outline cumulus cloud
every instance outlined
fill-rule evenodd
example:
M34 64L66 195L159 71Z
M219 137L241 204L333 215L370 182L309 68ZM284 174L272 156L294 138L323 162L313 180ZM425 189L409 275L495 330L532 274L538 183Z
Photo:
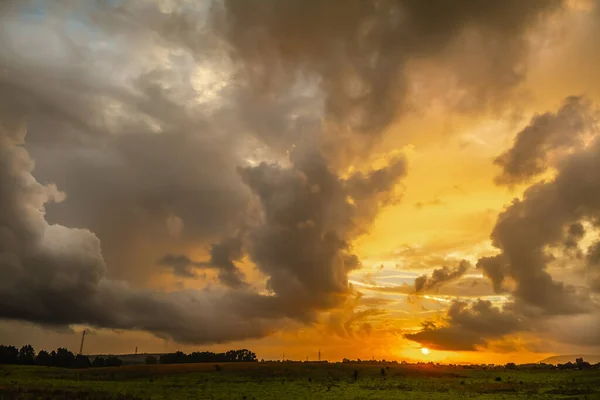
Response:
M508 267L502 255L495 255L497 256L483 257L478 260L476 265L478 269L482 269L484 274L491 282L496 293L501 293L505 291L504 284L504 280L508 270Z
M84 323L103 327L125 329L142 329L181 341L198 343L223 341L262 336L287 317L309 321L315 311L340 304L348 293L347 272L359 266L358 258L350 252L349 241L364 228L376 214L376 207L404 174L404 160L391 161L390 166L365 175L355 175L345 180L336 176L324 166L321 157L300 158L294 166L287 168L274 164L264 164L239 170L243 179L261 201L262 219L249 230L250 256L269 277L269 286L274 295L265 296L246 290L231 292L217 290L172 292L166 293L133 289L123 283L106 278L105 265L98 238L88 230L48 224L44 217L44 204L62 197L53 185L43 186L31 175L33 164L22 144L23 135L3 131L0 137L0 198L3 205L1 214L0 259L4 278L0 287L1 317L53 324ZM195 263L185 256L165 256L160 263L170 265L181 274L191 274L190 267L212 267L220 269L220 279L229 286L239 287L242 281L231 281L238 272L233 262L242 256L241 238L232 238L212 246L210 261ZM355 190L356 180L373 189L370 194ZM355 193L356 199L352 205L347 200L349 193ZM220 323L223 313L234 321Z
M29 14L28 2L3 4L0 16L3 28L0 32L1 102L5 118L20 118L27 123L27 149L36 162L35 177L42 182L55 181L68 195L68 201L47 206L47 220L64 225L91 229L102 242L109 277L141 282L156 272L156 262L166 251L179 252L198 241L210 241L225 233L243 219L249 194L235 170L248 156L246 149L254 139L243 133L229 115L237 113L235 105L222 101L225 96L236 98L226 78L227 67L204 32L195 38L214 54L196 62L190 54L183 52L152 31L176 16L162 13L150 2L132 17L126 9L100 7L99 3L75 4L71 2L44 3L30 6L43 8L44 17ZM164 223L175 215L182 223L175 221L175 231ZM135 24L133 18L148 17L144 24ZM202 72L220 70L223 76Z
M590 134L596 131L599 114L588 99L580 96L573 96L566 99L559 110L534 116L528 125L516 135L513 146L495 159L494 163L502 168L502 173L495 179L498 184L514 185L515 184L526 183L543 173L552 165L552 158L572 150L580 149L585 143L585 134Z
M81 42L68 43L81 51L62 55L53 67L30 60L11 46L16 27L8 26L0 55L8 68L1 77L4 90L1 100L8 112L2 114L2 205L2 269L4 273L1 317L53 324L85 323L108 328L142 329L178 340L203 343L263 336L287 317L310 321L316 311L338 305L349 292L346 273L360 265L349 244L358 235L364 233L382 205L388 202L396 184L406 171L404 159L391 160L389 166L341 179L331 168L317 146L306 152L294 151L290 167L276 145L272 153L260 142L271 144L263 134L239 132L240 125L221 119L230 108L226 103L208 116L195 96L201 95L190 86L172 87L181 71L154 60L153 69L119 85L97 70L77 69L101 56L115 56L85 48ZM193 278L198 267L218 270L221 283L237 291L221 289L164 293L137 289L112 278L119 277L120 266L143 278L142 265L168 265L178 275ZM133 34L117 45L149 57L149 48L161 49L162 42L128 24L127 10L93 9L105 29L108 25ZM245 286L236 265L245 251L268 277L271 296L258 295ZM179 251L198 241L216 239L224 234L226 238L211 247L208 261L194 261ZM46 210L49 202L63 197L54 186L38 184L29 152L35 155L42 167L35 171L41 181L58 179L69 193L68 204ZM247 167L245 148L249 144L280 160ZM28 20L16 8L5 6L3 17ZM314 126L305 146L311 146L323 131ZM23 149L24 123L28 124L28 150ZM164 223L176 217L177 235ZM48 19L58 18L55 7L47 7ZM237 236L226 235L230 231L239 231L248 223L248 229ZM66 148L70 150L58 162L55 156ZM171 17L150 13L149 20ZM257 199L257 206L247 208L252 196ZM95 230L71 228L46 220ZM232 321L217 322L226 314ZM116 66L128 59L115 58ZM242 249L242 240L248 240L247 249ZM179 56L167 52L167 60ZM29 293L23 301L18 293Z
M306 322L314 320L315 313L340 305L348 295L347 273L361 266L351 242L367 231L382 207L398 198L394 188L407 172L404 158L389 159L387 165L370 171L348 173L353 160L368 158L370 145L404 109L409 61L428 57L445 64L444 49L474 32L484 39L477 48L503 56L503 64L477 66L483 77L512 77L527 47L526 33L540 18L559 8L561 1L511 1L500 4L475 1L426 3L411 0L374 2L268 1L176 2L168 9L157 2L65 2L3 2L0 6L0 266L0 317L49 324L88 324L99 327L146 330L158 335L196 344L264 336L290 318ZM143 289L146 280L167 265L177 275L194 278L196 269L215 269L222 284L213 289L165 292ZM267 278L270 296L252 292L236 265L246 255ZM491 79L487 98L514 87L518 80ZM208 248L206 259L194 260L185 255L198 246ZM468 94L481 96L466 79L462 81ZM496 45L486 46L488 36ZM464 68L452 68L458 75Z
M325 116L336 132L325 143L338 158L342 155L337 145L340 138L349 142L343 153L356 151L351 145L356 133L363 134L357 146L359 150L364 148L364 136L379 132L388 126L407 106L405 98L410 85L408 63L431 58L452 74L470 104L487 104L517 85L525 71L517 72L527 49L526 33L543 17L560 8L563 1L509 1L502 4L484 3L469 0L449 3L438 1L424 3L416 0L362 1L358 0L325 2L314 0L296 2L227 0L225 4L225 35L236 49L235 55L245 66L243 71L259 92L269 97L285 88L290 80L298 76L316 76L324 96ZM473 60L467 65L457 62L470 54L482 54L481 59ZM452 58L444 51L452 48ZM419 86L426 86L430 80L424 80ZM499 61L490 64L490 59Z
M193 291L164 293L134 289L123 283L107 279L105 264L99 239L89 230L65 227L57 224L48 224L44 218L44 208L47 203L60 197L54 185L40 185L31 174L33 162L22 145L23 135L6 132L4 124L0 136L0 263L3 278L0 283L0 317L55 325L79 323L118 329L141 329L184 342L217 342L265 335L275 325L265 323L267 317L254 314L242 317L248 310L249 304L258 304L266 300L255 294L241 292L225 294L219 291ZM221 321L223 313L227 313L231 318Z
M296 301L322 306L339 301L339 296L348 292L347 274L360 266L357 256L351 252L350 241L365 230L372 223L380 205L384 204L395 185L405 175L405 161L401 159L391 160L389 166L366 174L358 173L344 179L339 178L326 166L325 161L320 155L311 152L310 154L292 154L292 168L283 168L279 165L263 163L258 166L241 169L239 173L263 205L263 213L259 222L248 230L248 251L251 258L262 272L269 276L268 287L279 295L296 299Z
M492 243L499 251L498 255L480 258L477 265L491 281L496 292L511 294L513 299L508 311L486 313L490 318L483 316L481 305L459 306L469 316L493 326L500 321L508 322L506 318L523 318L525 328L538 329L543 323L561 320L576 320L582 317L597 318L599 311L598 305L588 292L597 290L597 246L592 244L587 253L588 274L585 287L577 287L554 279L547 268L554 257L548 250L553 247L577 247L585 232L582 221L598 221L600 217L600 180L596 172L600 167L600 139L596 136L590 144L572 152L558 163L556 177L550 180L533 184L524 192L522 199L514 199L499 216L491 235ZM447 326L438 327L426 326L423 331L407 337L419 341L429 340L442 346L442 340L456 333L456 327L464 328L454 317L456 310L448 312ZM480 331L469 340L462 336L460 347L465 349L483 344L486 339L501 336L496 332ZM535 146L530 149L534 159L538 156L539 148ZM586 338L581 344L590 344ZM571 98L566 100L566 104L573 102ZM518 140L514 147L522 146ZM531 158L524 153L526 160Z
M473 351L480 347L485 347L490 339L496 339L524 328L519 317L510 311L506 311L494 306L489 301L479 300L472 304L461 301L454 301L449 309L443 326L437 326L431 322L426 322L420 332L404 335L407 339L415 341L429 348L444 350L465 351Z
M590 246L587 252L587 257L588 277L590 285L590 289L596 292L600 292L600 242L597 242Z
M446 283L456 280L463 276L470 267L470 263L466 260L462 260L455 269L451 269L446 266L433 271L430 277L426 275L421 275L415 279L414 288L416 292L428 291L438 288Z
M598 208L594 203L600 194L597 189L598 183L591 173L598 167L596 160L600 147L597 140L589 147L572 155L559 166L557 177L552 181L536 184L526 190L522 200L516 200L501 213L492 234L492 242L502 253L495 258L494 281L497 286L508 276L515 282L515 295L520 302L540 308L549 313L577 313L585 310L588 302L576 293L575 288L554 280L546 269L551 257L546 251L546 246L556 246L564 242L565 232L574 224L588 218L594 219L598 217ZM487 271L492 271L488 266Z

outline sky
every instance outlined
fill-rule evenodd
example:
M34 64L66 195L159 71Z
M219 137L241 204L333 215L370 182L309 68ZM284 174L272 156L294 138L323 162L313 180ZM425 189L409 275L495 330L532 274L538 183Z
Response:
M77 350L82 330L87 330L85 353L115 353L250 349L263 359L326 359L337 361L346 358L473 363L535 362L553 354L598 354L600 350L600 112L600 43L600 2L593 0L420 1L416 0L256 0L104 0L8 1L0 6L0 343Z

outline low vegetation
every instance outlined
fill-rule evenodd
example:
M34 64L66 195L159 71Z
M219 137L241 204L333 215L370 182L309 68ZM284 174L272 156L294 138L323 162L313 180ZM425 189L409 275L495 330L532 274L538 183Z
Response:
M469 366L348 361L344 363L278 362L194 363L176 364L138 365L98 368L74 369L28 365L0 365L0 399L121 399L125 400L142 399L329 399L463 399L596 399L600 398L600 370L595 366L567 369L560 369L547 364L492 366Z

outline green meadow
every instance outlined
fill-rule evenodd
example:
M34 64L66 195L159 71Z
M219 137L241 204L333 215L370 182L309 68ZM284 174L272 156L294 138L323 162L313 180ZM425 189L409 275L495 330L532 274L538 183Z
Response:
M380 364L260 363L227 363L218 364L141 365L79 370L49 367L5 365L0 367L0 399L120 399L124 400L143 399L261 399L458 399L600 399L600 370L545 370L531 369L509 370L501 367L486 369L479 367L467 368L455 366Z

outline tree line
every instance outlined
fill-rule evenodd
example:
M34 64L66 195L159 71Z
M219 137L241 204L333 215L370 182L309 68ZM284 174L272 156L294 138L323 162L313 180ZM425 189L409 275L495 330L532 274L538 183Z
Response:
M13 346L0 345L0 364L34 365L60 367L65 368L79 368L120 366L124 363L119 357L115 356L95 356L92 360L87 356L81 354L77 355L65 348L59 348L50 352L43 350L36 352L32 345L27 345L23 346L19 349ZM255 353L246 349L239 350L230 350L224 353L204 352L195 352L187 354L180 351L173 353L163 354L159 358L149 355L145 361L148 364L212 363L239 362L256 362L257 358Z
M0 345L0 364L38 365L43 366L49 366L65 368L79 368L119 366L123 364L122 360L115 356L109 356L106 358L96 356L91 362L89 357L80 354L76 355L65 348L59 348L50 352L43 350L36 353L35 349L30 345L23 346L19 349L14 346L10 346Z
M257 358L255 353L246 349L242 349L240 350L230 350L224 353L202 352L194 352L187 354L180 351L161 355L158 361L161 364L201 363L214 363L237 362L256 362ZM149 357L145 360L148 364L156 362Z

